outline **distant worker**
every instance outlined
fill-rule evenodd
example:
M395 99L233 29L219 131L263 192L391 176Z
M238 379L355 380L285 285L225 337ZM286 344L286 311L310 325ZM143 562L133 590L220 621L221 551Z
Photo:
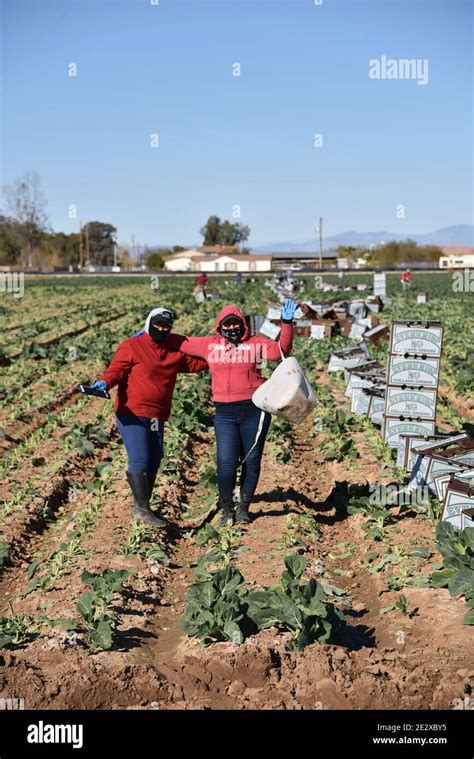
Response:
M413 281L413 276L410 271L411 270L407 268L402 274L401 276L401 280L402 288L404 292L411 288Z
M237 284L241 284L242 282L242 276L241 272L237 272L235 275L235 281Z
M200 273L195 279L195 285L204 288L206 287L209 281L209 279L205 273Z

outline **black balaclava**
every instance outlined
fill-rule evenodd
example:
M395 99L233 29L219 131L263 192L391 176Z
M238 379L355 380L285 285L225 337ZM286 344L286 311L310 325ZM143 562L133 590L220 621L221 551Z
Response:
M220 332L222 336L235 345L240 343L244 334L245 330L244 324L241 318L233 315L229 315L223 319L220 325ZM231 324L236 322L240 323L238 328L229 329L227 326L226 328L226 323Z
M149 334L156 344L162 344L168 336L171 330L171 326L168 319L163 318L162 314L158 314L150 319ZM162 324L170 328L167 331L157 330L155 324Z

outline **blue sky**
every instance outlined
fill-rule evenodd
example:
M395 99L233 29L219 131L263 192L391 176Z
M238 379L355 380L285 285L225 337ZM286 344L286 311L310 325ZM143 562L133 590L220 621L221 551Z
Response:
M241 222L251 225L251 247L268 242L312 239L317 216L323 215L326 235L349 229L424 233L446 225L471 222L472 196L472 5L458 0L324 0L320 7L311 0L159 0L158 6L148 0L2 0L3 74L2 184L7 184L26 171L37 171L48 201L48 214L54 230L77 231L78 222L67 215L73 203L82 222L98 219L116 225L120 242L130 242L132 233L140 244L188 244L200 241L199 229L211 213L231 219L234 206L241 206ZM413 80L373 80L368 77L369 59L382 57L428 59L429 81L424 87ZM323 134L323 147L314 148L314 133ZM150 147L150 134L159 134L159 148ZM397 204L405 205L405 219L396 218ZM68 76L68 64L77 64L77 77ZM240 63L241 77L231 75L234 63Z

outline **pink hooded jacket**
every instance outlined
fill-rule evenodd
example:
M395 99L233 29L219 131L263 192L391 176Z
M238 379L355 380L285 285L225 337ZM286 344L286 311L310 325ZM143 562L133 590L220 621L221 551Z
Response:
M274 341L262 336L249 337L249 331L241 311L234 305L227 305L220 312L215 323L215 335L202 337L186 337L179 347L182 353L204 359L208 362L211 373L213 401L226 403L251 399L254 392L265 380L260 371L265 360L276 361L281 359L281 350L285 357L291 352L293 333L292 325L283 323L281 328L280 341ZM235 346L219 334L218 329L222 320L231 314L239 317L244 322L245 330L241 343Z

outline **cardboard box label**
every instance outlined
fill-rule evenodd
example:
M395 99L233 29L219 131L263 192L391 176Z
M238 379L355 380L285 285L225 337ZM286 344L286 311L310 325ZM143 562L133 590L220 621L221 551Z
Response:
M425 388L437 388L439 377L439 359L435 358L431 359L420 359L406 358L402 356L391 355L389 361L388 384L399 386L405 385L410 386L421 386Z
M392 325L391 338L391 353L406 354L404 353L437 357L441 356L443 329L441 325L437 326L423 327L419 325L409 326L405 324L397 324L395 321Z
M428 420L406 421L402 421L398 418L385 417L383 433L383 437L390 447L398 447L398 439L400 434L421 434L419 435L434 433L435 425L434 421Z
M435 419L436 415L436 406L437 394L435 390L402 390L397 387L392 387L388 386L386 394L386 405L385 412L387 416L400 416L429 419Z

